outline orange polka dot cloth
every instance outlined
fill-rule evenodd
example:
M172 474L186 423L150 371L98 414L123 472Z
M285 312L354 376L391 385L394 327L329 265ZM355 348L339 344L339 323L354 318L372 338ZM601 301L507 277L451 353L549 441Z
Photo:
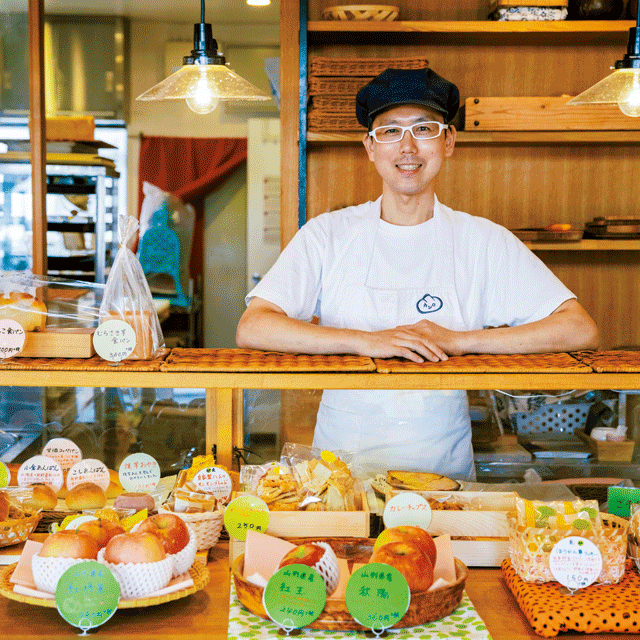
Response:
M640 577L632 560L626 560L625 573L620 583L611 585L593 584L570 595L565 595L559 591L564 588L557 581L540 584L526 582L518 576L509 559L502 561L501 569L503 576L535 633L545 637L556 637L560 632L573 631L588 633L631 633L640 635Z

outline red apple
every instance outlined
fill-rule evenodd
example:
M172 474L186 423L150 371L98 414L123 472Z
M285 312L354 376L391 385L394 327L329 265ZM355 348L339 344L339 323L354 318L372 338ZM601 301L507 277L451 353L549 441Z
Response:
M85 532L78 532L70 530L63 530L47 536L44 541L38 555L42 557L58 557L69 558L96 559L98 552L98 545L94 538Z
M381 532L376 541L376 548L388 543L401 541L415 543L420 547L430 560L433 566L435 566L437 552L435 542L429 533L420 527L408 525L400 525L402 526L391 527L386 529Z
M302 564L313 567L318 563L325 554L325 549L318 545L313 543L304 543L291 550L284 556L279 565L279 568L293 564Z
M105 550L105 560L110 563L114 564L129 563L146 563L159 561L165 559L166 554L161 542L158 537L151 533L137 531L124 533L114 536L107 544Z
M81 523L76 529L76 531L83 531L87 533L96 540L99 548L100 549L106 546L109 540L114 536L125 532L124 528L117 524L107 520L98 519Z
M189 530L185 522L177 515L170 513L159 513L141 522L136 531L152 533L157 536L162 543L166 553L170 554L174 554L182 550L189 543Z
M406 578L410 592L425 591L433 584L433 566L430 560L416 543L398 541L382 545L374 551L370 558L369 563L384 563L394 567Z

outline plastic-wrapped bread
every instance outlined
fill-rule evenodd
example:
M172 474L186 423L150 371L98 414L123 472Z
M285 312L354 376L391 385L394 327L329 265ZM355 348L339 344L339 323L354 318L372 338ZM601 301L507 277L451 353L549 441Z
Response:
M42 301L26 293L16 292L12 292L7 295L0 295L0 319L11 319L16 321L22 326L25 331L36 331L44 328L47 317L47 307Z

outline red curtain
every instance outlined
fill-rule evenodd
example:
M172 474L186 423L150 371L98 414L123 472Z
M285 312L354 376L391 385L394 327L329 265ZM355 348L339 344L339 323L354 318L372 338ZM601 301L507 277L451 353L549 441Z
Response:
M146 181L181 198L185 202L193 205L196 212L190 267L190 274L194 276L203 272L203 220L204 198L222 184L247 158L247 140L238 138L199 138L153 137L142 136L139 162L138 217L143 200L142 183Z

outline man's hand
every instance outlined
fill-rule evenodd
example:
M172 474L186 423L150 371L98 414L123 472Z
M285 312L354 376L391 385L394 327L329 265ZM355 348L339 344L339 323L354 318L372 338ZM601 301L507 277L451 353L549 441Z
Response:
M440 333L455 334L428 321L424 320L416 324L401 326L391 329L373 332L361 332L362 345L358 349L358 354L381 358L400 357L419 363L425 360L436 362L449 359L441 347ZM429 327L422 326L423 321L427 323Z

